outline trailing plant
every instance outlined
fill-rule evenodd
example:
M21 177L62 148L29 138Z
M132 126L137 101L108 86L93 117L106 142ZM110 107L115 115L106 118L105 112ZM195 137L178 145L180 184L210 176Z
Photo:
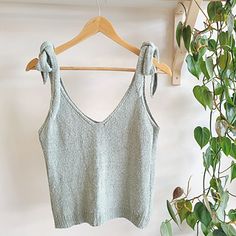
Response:
M198 6L204 15L204 25L203 29L192 28L184 22L179 22L176 31L176 40L179 47L183 44L187 51L186 61L189 72L197 79L198 83L193 89L193 95L209 115L209 127L203 127L199 126L194 129L193 136L202 151L201 159L204 170L202 179L203 187L201 194L191 198L189 197L190 189L190 178L185 192L181 187L174 188L172 200L167 200L167 208L171 219L162 222L160 231L162 236L172 236L172 227L171 222L175 222L179 226L184 222L195 231L197 236L201 232L207 236L236 236L236 208L228 209L229 200L236 197L236 188L233 194L228 187L232 185L236 178L236 47L235 43L236 39L236 19L233 13L236 4L236 0L229 0L227 1L210 1L207 6L207 11L206 13Z

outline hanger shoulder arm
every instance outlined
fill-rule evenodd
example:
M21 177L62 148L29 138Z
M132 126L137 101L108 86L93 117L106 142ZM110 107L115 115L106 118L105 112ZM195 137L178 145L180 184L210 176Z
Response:
M167 75L172 76L172 72L170 68L167 64L162 63L158 63L157 59L155 58L153 58L153 63L156 67L157 68L166 74L169 74Z
M39 58L35 58L31 60L27 65L25 70L28 71L29 71L35 68L36 63L37 65L38 59Z

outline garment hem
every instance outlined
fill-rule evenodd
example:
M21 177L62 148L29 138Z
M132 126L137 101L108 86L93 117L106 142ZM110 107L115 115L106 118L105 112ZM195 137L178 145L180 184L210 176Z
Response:
M59 229L62 228L70 228L70 227L84 223L86 223L93 227L100 226L109 221L115 219L121 218L125 219L129 221L135 226L140 229L142 229L146 227L149 222L149 218L150 217L145 214L135 217L126 213L122 213L118 214L114 212L115 213L109 213L109 215L101 217L94 217L94 219L86 219L86 217L80 216L72 216L54 217L54 227ZM87 215L91 214L92 213L88 212Z

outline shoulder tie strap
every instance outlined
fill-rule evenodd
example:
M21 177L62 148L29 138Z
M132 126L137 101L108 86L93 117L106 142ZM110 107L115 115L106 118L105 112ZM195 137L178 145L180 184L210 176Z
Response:
M52 96L51 101L51 105L50 110L54 119L59 108L60 102L60 72L56 56L54 49L55 48L53 44L48 41L44 41L40 47L40 51L37 64L36 63L35 69L41 72L42 77L44 85L50 78L51 86L51 94Z
M141 63L142 61L141 68L142 71L141 71L144 76L149 75L151 75L150 92L151 98L155 94L158 82L158 73L154 64L153 63L153 57L157 59L158 63L159 61L159 50L155 44L153 42L149 41L146 41L142 43L141 50L142 50L141 55Z

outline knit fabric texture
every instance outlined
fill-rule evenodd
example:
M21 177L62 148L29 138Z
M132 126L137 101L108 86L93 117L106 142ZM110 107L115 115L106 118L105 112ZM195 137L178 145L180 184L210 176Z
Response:
M49 80L51 85L51 98L49 110L44 122L38 131L39 139L42 149L47 171L51 206L55 228L66 228L83 223L87 223L93 226L98 226L109 220L122 217L127 219L139 228L144 228L149 223L153 201L155 178L155 163L157 147L157 138L160 129L150 112L145 96L145 76L151 76L150 91L151 98L154 94L157 86L157 72L152 62L153 56L159 60L157 47L150 41L142 42L135 71L129 86L119 103L110 115L102 121L97 121L84 114L72 100L66 90L61 78L54 45L49 41L44 41L41 46L36 69L41 72L44 84Z

